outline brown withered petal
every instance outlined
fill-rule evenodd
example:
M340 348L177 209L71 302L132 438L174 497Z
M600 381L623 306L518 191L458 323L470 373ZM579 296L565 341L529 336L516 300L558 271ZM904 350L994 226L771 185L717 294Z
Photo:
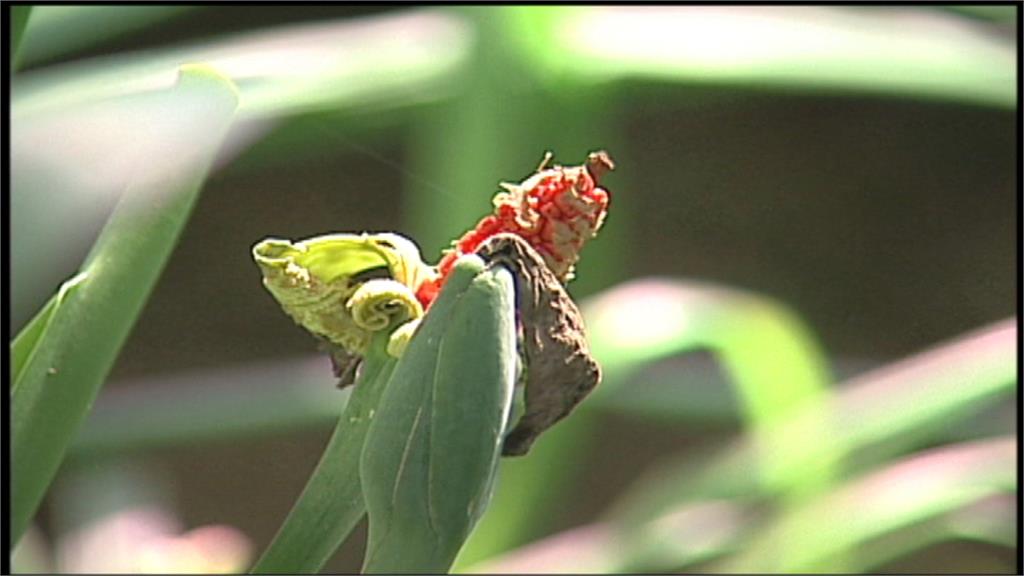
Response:
M525 411L504 441L502 453L507 456L525 455L536 438L547 429L570 413L577 404L599 383L601 376L600 367L590 353L580 312L558 279L535 250L519 236L512 234L499 234L487 239L476 252L489 263L505 265L513 272L516 280L516 303L523 334L523 354L525 358Z
M320 339L319 349L329 353L331 361L333 374L339 379L336 386L338 389L342 389L355 383L357 376L358 370L362 361L362 356L347 350L344 347L336 345L324 339Z

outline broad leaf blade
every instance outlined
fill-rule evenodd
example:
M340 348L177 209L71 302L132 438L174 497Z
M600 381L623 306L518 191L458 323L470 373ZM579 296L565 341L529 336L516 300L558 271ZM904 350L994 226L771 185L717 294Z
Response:
M370 519L369 543L364 564L364 572L446 572L489 499L503 434L511 405L516 363L514 297L511 275L501 268L479 272L446 317L434 317L435 324L427 327L411 342L387 389L364 446L361 471ZM462 259L456 269L483 266L475 256ZM432 310L428 317L446 310Z
M431 442L432 464L430 483L432 501L442 522L453 527L460 545L482 513L488 499L502 444L503 433L510 413L517 361L515 300L512 277L505 269L497 268L477 277L455 310L442 344L435 380Z
M76 286L75 296L54 310L44 333L20 373L20 381L11 398L12 430L12 545L20 538L60 464L67 446L90 408L174 246L190 212L207 171L229 125L238 102L232 82L206 66L184 66L175 87L138 96L132 102L163 116L172 111L177 121L163 134L174 144L189 144L159 177L131 182L82 268L87 277Z

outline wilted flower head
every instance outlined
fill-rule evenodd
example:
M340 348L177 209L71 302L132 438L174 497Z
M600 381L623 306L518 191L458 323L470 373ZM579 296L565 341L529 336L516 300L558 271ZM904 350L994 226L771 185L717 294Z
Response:
M263 273L263 283L288 314L299 324L314 334L355 353L365 354L373 333L421 317L424 309L415 297L415 290L422 284L436 277L434 270L422 262L419 250L411 241L396 234L337 234L318 237L299 242L270 238L253 247L253 257Z
M570 280L582 246L601 229L609 203L608 191L598 186L598 180L615 166L605 152L591 152L585 165L546 167L552 156L547 154L535 174L518 184L502 183L503 191L494 196L494 211L456 241L435 268L424 263L417 245L398 234L337 234L321 236L298 242L269 238L253 247L253 257L262 270L264 285L296 322L314 334L356 355L365 355L374 334L386 329L393 332L387 351L398 356L426 310L435 299L459 256L475 252L486 240L506 232L524 239L544 259L544 263L561 283Z
M442 258L438 265L439 278L422 286L418 293L420 300L429 302L440 289L451 268L460 256L475 252L482 243L497 234L510 233L523 238L543 257L545 262L558 279L565 283L573 277L573 268L586 241L596 235L606 217L609 201L608 191L598 186L600 178L615 166L605 151L590 153L586 164L570 167L556 166L545 168L552 157L548 152L535 174L518 184L501 183L502 191L493 198L494 212L480 220L476 227L464 234Z

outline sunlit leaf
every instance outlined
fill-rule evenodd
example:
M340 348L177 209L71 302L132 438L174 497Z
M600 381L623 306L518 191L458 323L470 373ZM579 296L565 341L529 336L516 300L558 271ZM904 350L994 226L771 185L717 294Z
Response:
M435 100L450 89L444 82L464 58L469 47L468 38L459 22L438 12L421 10L400 14L291 26L245 34L229 39L140 54L125 54L52 66L23 74L12 90L12 114L21 114L34 110L58 109L139 91L165 80L168 69L191 60L209 62L238 84L240 95L239 118L270 117L332 107L383 107Z
M728 572L768 571L793 572L817 572L829 569L833 558L870 539L922 520L970 505L992 495L1015 490L1016 476L1013 462L1017 449L1014 437L1003 437L995 439L954 445L909 458L855 480L805 503L762 528L737 557L725 560L716 569Z
M938 99L1009 108L1015 104L1015 47L1013 42L979 32L970 20L916 8L813 6L690 6L686 7L610 6L583 10L558 9L555 23L547 23L557 44L533 42L539 60L556 72L599 81L630 78L787 90L873 93L887 96Z
M726 373L742 406L746 421L766 451L775 454L774 458L759 460L758 468L761 482L791 490L807 490L828 481L839 461L822 459L818 475L793 475L786 464L789 458L796 458L803 448L803 440L777 427L778 423L787 421L798 408L806 406L805 433L824 430L826 415L814 400L826 391L830 380L829 370L823 354L814 338L796 315L779 303L752 293L707 283L651 279L627 283L586 302L583 308L594 353L606 369L606 381L593 396L600 397L625 384L629 372L653 360L688 351L705 350L713 354ZM686 397L680 393L677 402L686 402Z
M602 522L577 527L526 545L484 563L472 566L465 572L494 574L513 573L610 573L679 570L701 565L701 572L709 571L707 561L742 552L749 538L756 538L767 510L753 502L732 499L726 500L696 501L666 512L659 518L629 528L640 536L627 543L613 524ZM851 557L860 571L875 572L875 567L933 544L955 539L968 539L1013 547L1016 520L1014 497L1004 491L999 495L979 498L948 513L940 513L860 542ZM870 507L873 494L867 494L865 504Z
M12 496L11 543L18 542L50 483L78 426L85 418L175 244L191 210L211 162L228 127L237 104L237 95L230 81L206 66L182 67L179 80L172 89L140 95L134 103L158 114L173 110L175 122L163 135L168 138L190 138L190 152L169 162L162 179L132 180L82 268L85 277L76 285L74 295L53 310L45 329L20 373L20 380L11 397Z
M886 563L902 558L930 546L956 540L984 542L1011 548L1016 545L1016 494L1005 493L980 499L947 513L932 516L859 543L849 555L855 559L859 568L866 573L878 573L880 567Z
M31 356L37 349L56 313L64 302L72 295L79 284L86 279L86 273L81 273L63 284L58 291L37 314L19 333L10 345L11 359L11 391L15 390L21 381L24 370Z
M793 439L799 449L788 453L764 452L756 438L745 437L716 449L710 458L668 459L634 485L611 510L608 516L624 529L623 538L631 539L639 533L633 527L655 521L667 513L707 499L751 499L773 495L778 486L761 484L751 473L764 458L790 458L777 463L784 475L816 475L830 459L842 459L855 450L868 448L898 439L924 426L939 424L945 427L1012 389L1015 379L1016 322L1007 320L920 354L858 376L839 386L835 395L822 399L831 406L827 412L833 416L826 427L820 425L820 409L812 405L796 411L787 419L775 424L778 436ZM626 548L646 546L641 536ZM872 464L879 460L866 460L861 463Z

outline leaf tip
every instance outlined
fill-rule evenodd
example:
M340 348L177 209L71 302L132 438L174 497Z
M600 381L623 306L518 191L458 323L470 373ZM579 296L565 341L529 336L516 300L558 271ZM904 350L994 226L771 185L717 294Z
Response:
M183 64L179 66L177 83L181 86L199 86L205 84L209 86L227 90L230 94L236 106L240 99L240 94L236 83L228 76L210 64L200 62Z

